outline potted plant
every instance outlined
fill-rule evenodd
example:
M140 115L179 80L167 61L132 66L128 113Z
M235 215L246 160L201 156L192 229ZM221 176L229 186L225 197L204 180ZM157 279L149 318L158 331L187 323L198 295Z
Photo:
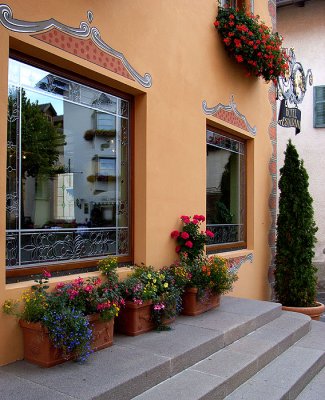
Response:
M273 33L270 28L261 21L259 15L256 16L244 9L240 9L231 7L219 7L218 14L214 23L215 27L219 33L226 50L233 59L244 66L247 72L247 75L262 76L266 82L272 81L276 82L277 77L284 74L288 67L288 58L284 49L282 49L282 38L277 32Z
M86 280L79 278L67 283L58 283L50 293L48 284L51 274L45 270L41 276L37 277L31 289L24 292L20 301L8 300L3 304L3 312L17 316L23 332L24 348L24 359L45 367L49 367L63 362L71 358L84 362L92 352L112 345L114 318L119 312L121 298L115 288L108 282L103 283L97 278L90 278Z
M117 319L117 330L122 333L132 336L138 335L156 328L158 330L164 330L169 329L169 324L175 319L176 313L176 306L180 298L180 291L173 283L166 271L162 270L155 271L152 266L138 265L132 267L132 271L128 277L120 284L122 296L125 298L125 305L121 310L119 317Z
M194 215L193 218L184 215L180 217L183 224L183 227L181 231L175 230L171 232L171 237L177 241L177 245L175 249L178 254L186 253L189 260L194 260L200 257L204 254L204 247L207 241L207 238L213 238L214 234L209 230L203 232L201 228L201 224L205 221L205 217L202 215Z
M276 297L286 310L301 312L309 315L314 319L319 319L320 314L324 311L324 305L316 301L317 287L317 280L316 269L313 265L314 247L316 240L315 234L317 230L314 219L313 202L308 189L308 175L294 145L289 139L286 150L284 164L280 171L279 187L280 191L279 204L279 212L277 220L277 235L275 265L275 283L274 288Z
M175 275L175 279L184 289L183 293L182 314L194 316L219 306L220 302L220 296L232 290L234 282L238 279L237 274L231 271L228 266L228 261L224 258L218 256L208 257L203 256L198 257L194 260L190 260L185 252L181 255L180 260L171 266L171 269Z

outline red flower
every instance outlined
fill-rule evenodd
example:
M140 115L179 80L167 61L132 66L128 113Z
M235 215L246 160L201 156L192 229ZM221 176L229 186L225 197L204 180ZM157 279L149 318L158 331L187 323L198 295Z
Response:
M191 241L187 241L185 244L186 247L191 248L193 247L193 243Z
M181 246L176 246L175 250L177 254L178 253L179 253L181 249Z
M205 230L207 231L205 232L208 237L213 238L214 237L214 233L209 230Z
M238 63L239 61L239 63L244 61L243 57L240 55L235 55L235 57L237 61Z
M215 21L214 24L215 27L219 27L219 21Z
M180 234L178 230L175 230L171 232L171 236L174 240L175 239L180 236L178 235Z
M180 219L186 224L190 223L190 218L187 216L181 216Z
M181 235L181 236L183 239L187 239L191 236L186 232L182 232Z

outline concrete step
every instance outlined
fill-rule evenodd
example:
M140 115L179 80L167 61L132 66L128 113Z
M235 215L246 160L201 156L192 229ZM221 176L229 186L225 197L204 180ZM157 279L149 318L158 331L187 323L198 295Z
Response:
M134 397L201 361L226 347L274 321L273 334L269 332L273 350L269 349L265 340L263 344L266 354L260 363L266 362L273 351L278 354L283 347L300 337L308 328L308 324L299 317L290 319L291 325L296 327L289 340L286 327L279 328L281 340L275 339L277 326L282 317L281 305L275 303L235 298L226 296L222 298L220 307L196 317L179 316L172 326L172 330L165 332L150 332L136 337L116 336L112 347L93 354L86 363L82 365L70 362L48 369L43 369L23 361L17 362L0 368L0 400L21 400L54 399L62 400L81 399L85 400L98 399L126 400ZM258 338L263 342L263 332ZM178 399L177 395L168 398ZM239 357L245 357L244 351Z
M186 400L211 399L215 400L223 399L230 393L281 354L310 331L310 319L304 315L286 312L276 319L234 342L178 374L136 397L134 400L165 400L169 399Z
M323 368L311 381L298 396L296 399L299 400L324 400L325 396L325 368Z
M289 400L299 398L307 400L316 400L316 397L308 397L308 392L307 388L312 379L325 367L325 324L322 322L316 322L312 321L310 332L267 366L229 395L225 400L237 400L241 399L258 400L262 399L265 400ZM324 390L325 386L324 380L321 382L323 387L322 400L325 398ZM324 377L324 372L320 377ZM315 382L319 383L318 378ZM311 384L311 387L317 388Z

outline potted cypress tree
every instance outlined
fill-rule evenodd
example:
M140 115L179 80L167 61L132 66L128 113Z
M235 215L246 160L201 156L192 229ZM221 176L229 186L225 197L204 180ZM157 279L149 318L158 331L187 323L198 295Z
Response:
M275 266L275 284L274 288L277 299L283 306L285 310L300 312L310 315L314 319L318 319L324 309L324 305L316 301L317 287L317 279L316 270L312 262L314 255L315 235L317 228L314 220L313 201L308 189L308 174L294 146L290 139L286 148L284 165L280 170L279 188L281 192L279 200L279 212L277 222L277 236Z

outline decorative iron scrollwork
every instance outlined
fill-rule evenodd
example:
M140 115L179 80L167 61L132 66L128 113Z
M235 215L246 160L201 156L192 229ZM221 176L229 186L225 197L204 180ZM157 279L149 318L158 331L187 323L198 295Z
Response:
M289 61L288 59L289 68L285 76L278 77L277 92L277 100L285 100L290 103L296 105L301 104L304 98L305 94L307 90L307 80L311 87L313 83L313 77L311 69L307 70L306 75L301 63L296 61L296 56L292 48L288 50Z

